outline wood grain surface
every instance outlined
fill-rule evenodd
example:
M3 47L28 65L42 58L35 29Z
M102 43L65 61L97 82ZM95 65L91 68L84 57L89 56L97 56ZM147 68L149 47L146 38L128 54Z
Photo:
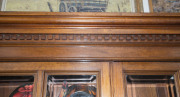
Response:
M43 97L44 81L44 74L47 72L55 72L53 73L62 72L79 72L82 74L85 72L99 72L100 82L99 97L122 97L126 96L126 83L123 76L126 74L144 74L148 75L153 74L153 75L168 74L176 74L176 84L178 87L178 94L179 92L179 74L180 64L179 66L180 58L180 13L174 13L170 14L166 13L151 13L147 14L137 13L68 13L50 13L42 12L38 13L34 12L30 13L22 12L0 12L0 73L11 73L11 74L19 72L24 73L36 73L38 77L36 79L36 91L37 97Z

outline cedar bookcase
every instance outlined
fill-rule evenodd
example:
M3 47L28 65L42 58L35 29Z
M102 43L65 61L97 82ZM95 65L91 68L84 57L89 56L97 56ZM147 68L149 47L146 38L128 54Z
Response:
M174 13L169 14L165 13L68 13L32 12L0 12L0 75L4 76L13 75L34 75L34 85L33 97L46 97L46 79L48 74L93 74L97 75L97 97L127 97L127 86L126 75L173 75L174 77L177 95L179 97L180 89L179 81L180 59L180 13Z

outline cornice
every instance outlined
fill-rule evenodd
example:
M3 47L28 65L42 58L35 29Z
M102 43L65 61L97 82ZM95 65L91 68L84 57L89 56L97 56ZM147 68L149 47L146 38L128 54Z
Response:
M22 12L0 12L0 44L13 43L43 43L48 44L46 43L71 44L85 43L96 44L109 44L113 43L117 44L122 43L175 43L179 44L180 40L180 13L173 14L163 13L158 14L152 13L147 14L143 13L55 13L39 12L41 13L33 12L28 13Z
M126 13L44 13L40 13L34 12L30 13L18 12L0 12L0 61L30 61L28 62L37 61L159 61L180 61L180 13L174 14L164 13L158 14Z
M71 24L72 25L180 25L180 14L171 14L166 13L157 14L159 13L154 14L150 13L149 14L141 13L45 13L47 12L41 13L29 13L13 12L9 13L5 12L1 12L0 15L0 24L43 24L50 24L67 25Z

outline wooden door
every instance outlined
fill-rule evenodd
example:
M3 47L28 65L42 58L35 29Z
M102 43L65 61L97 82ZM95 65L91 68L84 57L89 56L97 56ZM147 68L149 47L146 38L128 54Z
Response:
M8 73L10 75L16 75L16 73L21 75L25 75L26 73L35 74L36 76L34 80L34 93L33 91L35 97L49 97L45 94L47 94L47 79L48 75L58 76L75 75L73 76L89 75L95 75L96 77L96 85L97 89L96 97L110 97L110 82L109 63L103 62L1 62L0 65L1 65L0 70L1 73L4 74ZM93 82L92 84L94 84ZM53 97L55 97L54 95Z
M113 96L111 97L179 97L179 86L180 88L179 81L179 72L180 68L179 65L180 63L176 62L122 62L120 63L116 62L111 64L112 68L111 72L112 76L112 86Z

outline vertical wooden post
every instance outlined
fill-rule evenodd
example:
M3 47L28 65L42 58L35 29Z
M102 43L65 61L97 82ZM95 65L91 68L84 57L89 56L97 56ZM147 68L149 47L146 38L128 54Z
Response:
M100 86L101 90L101 94L100 97L111 97L111 93L110 90L111 92L110 79L110 72L109 74L110 70L109 67L110 69L109 63L104 63L103 65L102 63L101 76L101 88Z
M180 97L180 71L176 72L174 76L176 89L178 90L176 90L177 92L177 97Z
M44 76L44 71L38 71L37 74L37 79L36 83L37 81L36 86L36 97L43 97L43 96L42 93L43 95L43 90L44 86L43 88Z
M111 78L112 92L112 97L125 97L125 91L126 87L125 89L124 77L125 77L123 72L122 63L111 63Z

